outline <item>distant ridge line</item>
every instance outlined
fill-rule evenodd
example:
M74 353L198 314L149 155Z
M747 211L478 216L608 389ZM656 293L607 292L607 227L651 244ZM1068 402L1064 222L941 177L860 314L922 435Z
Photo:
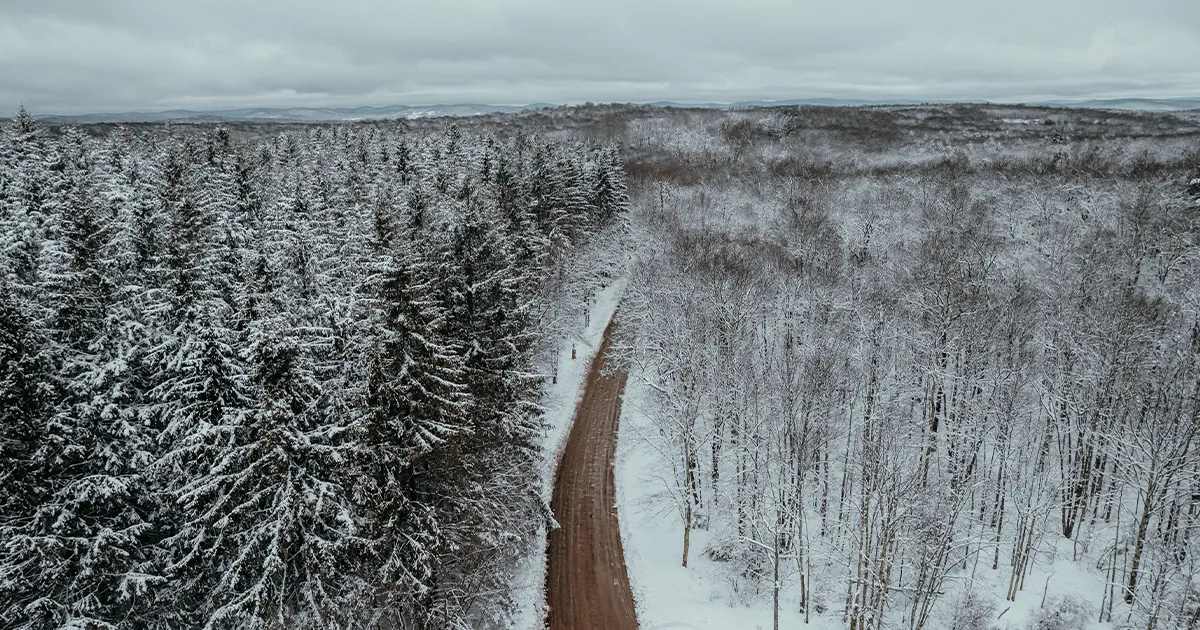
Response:
M401 120L441 116L460 117L549 109L561 106L548 103L535 103L522 106L463 103L420 106L395 105L391 106L251 108L213 110L194 110L180 109L152 112L127 112L36 116L40 120L52 124L203 122L245 122L300 123L345 122L364 120ZM802 99L745 101L729 103L692 103L669 101L629 104L663 107L731 109L757 107L812 105L821 106L868 106L973 103L977 104L1143 111L1179 111L1200 109L1200 97L1163 99L1139 98L1072 100L1056 100L1020 103L984 101L895 99L884 100L818 98Z

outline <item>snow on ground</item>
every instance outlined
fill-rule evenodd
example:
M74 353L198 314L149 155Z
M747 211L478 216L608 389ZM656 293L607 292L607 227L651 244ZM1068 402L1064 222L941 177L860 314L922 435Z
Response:
M653 429L641 405L643 385L631 374L623 402L615 467L618 510L625 556L642 630L678 629L743 630L771 630L773 623L769 594L748 606L736 603L728 581L722 578L723 567L702 555L708 544L708 532L693 529L688 569L681 566L683 525L681 516L674 510L663 511L665 484L658 472L661 468L660 457L640 436ZM796 605L781 606L780 628L803 628L803 615L796 612ZM814 617L807 627L817 630L841 628L840 619L825 620Z
M547 430L544 436L543 451L546 455L543 468L542 492L544 500L548 505L552 495L554 474L573 420L576 406L583 393L583 387L591 360L600 344L605 330L615 311L625 287L626 280L620 279L597 291L586 322L580 320L577 332L562 340L558 356L557 383L547 382L543 404L546 409ZM514 589L517 606L512 627L516 630L543 630L546 612L545 601L546 544L548 540L544 529L538 534L543 543L523 561L516 573ZM572 359L572 347L576 355Z
M770 593L765 590L756 596L735 592L724 565L704 557L710 533L693 529L688 569L681 566L683 520L664 495L666 482L661 475L661 458L641 436L653 429L642 404L644 387L633 373L628 383L623 404L615 468L617 499L625 556L642 630L689 629L724 630L770 630L773 626ZM1095 562L1112 530L1099 529L1092 538L1091 550L1072 561L1073 541L1063 538L1047 539L1037 546L1037 559L1014 603L1004 601L1009 579L1008 548L1002 547L1000 565L995 571L987 561L954 571L944 584L944 593L926 630L951 630L950 616L960 597L970 588L994 605L991 627L1000 630L1024 630L1031 627L1044 601L1052 603L1058 595L1072 595L1085 603L1087 622L1080 630L1105 630L1124 627L1129 609L1121 601L1114 607L1112 624L1096 622L1105 581ZM782 596L780 628L843 629L840 606L835 604L822 615L814 613L806 626L796 604L795 584L786 584ZM845 569L831 563L814 574L814 593L824 590L831 605L844 593Z
M996 617L993 626L999 630L1023 630L1032 626L1045 602L1052 605L1056 597L1069 596L1083 602L1089 620L1088 630L1105 630L1122 626L1129 609L1122 603L1113 608L1113 624L1099 623L1100 601L1105 589L1105 580L1101 573L1095 570L1096 558L1094 553L1080 553L1078 562L1072 560L1074 541L1065 538L1058 537L1042 541L1036 548L1037 559L1025 579L1025 588L1018 593L1015 601L1005 601L1010 572L1006 554L1009 550L1002 547L999 569L993 570L989 561L981 561L979 566L955 573L948 582L942 604L947 609L970 587L994 604ZM1096 539L1093 544L1093 552L1104 542Z

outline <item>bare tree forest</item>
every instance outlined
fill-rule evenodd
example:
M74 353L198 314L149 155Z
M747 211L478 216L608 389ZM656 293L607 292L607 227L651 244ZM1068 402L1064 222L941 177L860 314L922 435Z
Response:
M643 436L666 474L663 499L683 523L678 555L684 565L699 554L726 565L738 591L858 630L1003 627L1005 608L1023 598L1042 610L1038 628L1073 628L1076 621L1155 630L1200 628L1200 182L1200 137L1195 116L962 105L862 108L803 108L718 112L674 111L625 123L639 259L621 312L626 358L643 388L654 430ZM1055 570L1074 565L1098 586L1081 589ZM707 549L689 542L697 528L711 533ZM1048 577L1027 580L1036 567Z

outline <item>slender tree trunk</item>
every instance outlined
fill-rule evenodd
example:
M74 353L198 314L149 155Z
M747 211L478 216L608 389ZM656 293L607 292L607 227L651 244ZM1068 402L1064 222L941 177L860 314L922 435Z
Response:
M881 577L875 594L873 611L877 630L882 630L883 617L885 609L887 592L890 587L891 576L894 563L895 546L894 541L894 528L890 525L885 525L885 534L880 546L880 557L878 566ZM891 520L890 514L885 523Z
M993 509L992 521L991 525L995 531L994 545L993 570L998 570L1001 535L1003 528L1006 498L1003 491L1005 478L1002 468L999 474L999 480L995 499L997 503Z
M1097 471L1095 475L1091 495L1093 497L1090 524L1094 526L1099 515L1101 502L1100 498L1104 490L1106 478L1105 472L1108 465L1108 457L1106 452L1102 452L1097 458L1094 468Z
M860 504L860 513L859 532L854 575L848 589L845 611L848 615L857 610L857 602L862 585L863 579L864 549L867 543L866 523L868 516L867 498L865 491ZM850 616L852 627L857 624L856 612Z
M1157 491L1155 478L1152 474L1148 482L1143 504L1143 508L1139 523L1135 541L1134 551L1124 597L1127 604L1133 604L1145 542L1146 535L1153 508L1154 495Z
M1034 533L1036 529L1036 516L1031 515L1029 524L1027 529L1027 533L1024 551L1022 555L1018 586L1016 590L1021 591L1024 587L1024 581L1027 576L1029 568L1031 565L1033 540L1034 540Z
M806 579L802 586L803 597L806 604L811 604L810 582ZM801 545L805 545L806 550L805 557L805 573L811 576L811 553L808 553L807 544L802 541ZM807 625L810 621L810 615L811 605L806 605L804 609L804 621Z
M1019 523L1018 534L1016 542L1013 548L1011 559L1011 568L1010 579L1006 599L1009 601L1015 601L1015 596L1018 589L1019 577L1021 570L1023 551L1025 544L1025 537L1031 536L1031 532L1027 532L1023 517Z
M850 459L853 448L853 444L852 440L855 415L853 402L849 407L846 435L846 446L844 451L843 472L839 492L839 500L837 520L838 532L839 537L842 535L845 515L845 505L850 485L849 474L850 476L851 464Z
M821 520L821 528L820 533L821 537L825 537L826 533L826 523L829 494L829 483L830 469L828 444L826 443L822 449L822 469L821 476L822 494L820 504L819 512Z
M712 463L710 480L711 484L712 509L714 510L718 507L719 501L720 463L723 443L723 439L724 422L718 420L714 422L713 432L713 436L711 444L711 453Z
M683 538L682 567L686 568L688 564L690 545L690 536L692 527L693 513L692 501L688 500L685 510L685 518Z
M1118 511L1116 526L1114 530L1114 539L1112 557L1108 582L1109 594L1107 606L1107 610L1102 610L1102 615L1106 615L1108 623L1111 623L1112 617L1112 609L1116 596L1117 580L1116 576L1117 568L1117 564L1116 560L1120 535L1120 511Z
M797 563L800 585L800 609L807 613L808 604L807 597L807 578L805 570L805 566L806 556L804 542L805 531L804 526L805 521L802 494L801 488L799 499L800 507L800 512L797 519Z
M779 607L780 585L780 533L774 534L773 565L773 630L779 630Z

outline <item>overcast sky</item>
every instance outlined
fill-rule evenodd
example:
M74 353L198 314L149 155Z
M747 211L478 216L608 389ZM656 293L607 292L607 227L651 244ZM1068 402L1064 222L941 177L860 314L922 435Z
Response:
M0 111L13 111L20 102L38 114L256 106L332 106L474 102L505 104L675 100L689 102L829 97L883 99L1035 100L1052 98L1200 96L1200 0L596 0L585 2L557 0L189 0L0 0Z

